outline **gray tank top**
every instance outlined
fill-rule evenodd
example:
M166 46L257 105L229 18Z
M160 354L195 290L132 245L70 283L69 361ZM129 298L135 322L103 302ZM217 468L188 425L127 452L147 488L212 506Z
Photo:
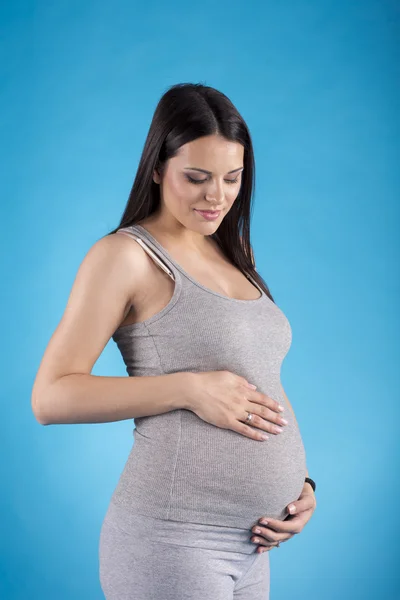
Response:
M262 295L252 300L233 299L205 287L184 270L158 241L141 225L120 228L144 248L175 282L172 298L160 312L142 322L119 327L112 336L122 356L129 376L155 376L172 373L228 370L245 378L261 392L271 397L285 407L284 415L288 422L279 435L269 434L268 441L253 440L229 429L223 429L205 422L190 410L179 409L156 415L136 418L132 448L111 499L133 513L163 519L250 529L262 515L283 520L286 516L285 506L299 497L306 477L306 462L304 446L296 422L283 394L280 379L281 364L291 345L292 333L288 319L252 279Z

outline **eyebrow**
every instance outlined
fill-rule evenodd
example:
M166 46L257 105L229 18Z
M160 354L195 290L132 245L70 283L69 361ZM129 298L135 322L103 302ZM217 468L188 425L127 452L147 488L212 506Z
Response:
M211 175L212 173L213 172L204 169L192 167L188 167L184 169L187 170L193 170L198 171ZM244 169L244 167L240 167L238 168L228 172L228 174L234 173L243 169Z

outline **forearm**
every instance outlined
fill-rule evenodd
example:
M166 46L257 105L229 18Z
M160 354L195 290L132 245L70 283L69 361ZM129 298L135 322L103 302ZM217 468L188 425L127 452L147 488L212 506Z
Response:
M32 401L32 408L38 422L44 425L54 424L97 423L111 422L165 413L174 410L187 407L188 395L191 385L191 372L180 372L171 374L156 376L130 377L118 377L96 376L89 374L72 374L64 376L58 379Z

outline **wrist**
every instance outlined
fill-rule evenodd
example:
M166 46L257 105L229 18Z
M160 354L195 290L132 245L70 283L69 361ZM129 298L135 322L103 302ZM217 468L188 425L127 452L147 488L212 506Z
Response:
M197 374L193 372L179 372L173 374L176 384L176 395L174 401L175 405L175 409L193 410L193 393L195 385L195 381L194 376Z
M307 470L307 474L305 478L305 482L303 486L303 493L309 494L311 493L309 489L310 487L314 496L315 494L316 488L316 484L314 480L310 478ZM308 485L308 487L307 489L306 485Z
M307 491L307 493L311 493L315 494L314 490L312 486L309 482L305 482L303 488L304 491Z

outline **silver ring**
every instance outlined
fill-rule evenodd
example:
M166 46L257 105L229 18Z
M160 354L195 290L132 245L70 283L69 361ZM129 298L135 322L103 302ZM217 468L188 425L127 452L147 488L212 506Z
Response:
M246 424L251 422L253 417L253 414L249 412L248 412L245 422Z

